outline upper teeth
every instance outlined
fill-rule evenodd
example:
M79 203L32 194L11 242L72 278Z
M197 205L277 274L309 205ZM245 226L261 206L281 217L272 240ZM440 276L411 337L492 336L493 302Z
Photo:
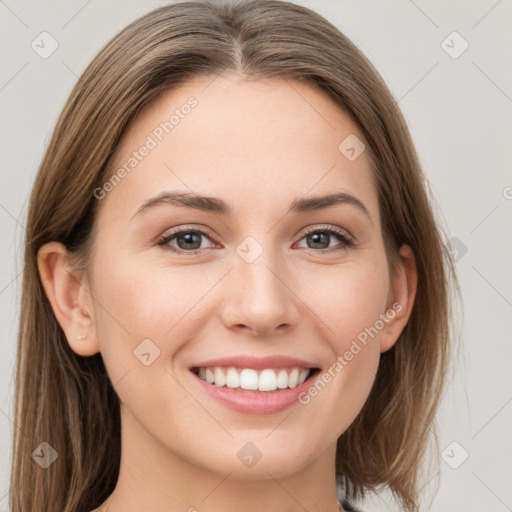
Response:
M201 379L220 387L225 386L229 388L240 388L248 390L271 391L278 389L293 388L305 381L310 374L310 370L296 367L292 368L272 369L265 369L258 371L254 369L246 368L245 369L214 367L200 367L198 374Z

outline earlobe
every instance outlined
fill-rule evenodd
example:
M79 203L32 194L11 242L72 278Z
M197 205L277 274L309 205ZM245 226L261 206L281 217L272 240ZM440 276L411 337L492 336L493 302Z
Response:
M68 266L69 256L67 249L61 242L51 242L42 246L38 252L37 262L42 284L55 316L63 330L72 349L78 354L84 356L89 356L98 352L99 348L95 334L92 301L87 282L86 273L82 271L71 271Z
M396 270L392 278L388 300L388 308L386 314L390 319L381 333L380 348L381 353L386 352L395 344L406 325L411 315L416 294L417 284L417 275L416 262L414 253L409 245L404 244L400 249L399 254L401 261Z

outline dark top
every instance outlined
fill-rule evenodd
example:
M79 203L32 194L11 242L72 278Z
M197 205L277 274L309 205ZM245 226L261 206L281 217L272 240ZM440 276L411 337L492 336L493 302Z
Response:
M358 509L357 509L352 505L346 502L347 501L341 501L343 509L347 512L363 512Z

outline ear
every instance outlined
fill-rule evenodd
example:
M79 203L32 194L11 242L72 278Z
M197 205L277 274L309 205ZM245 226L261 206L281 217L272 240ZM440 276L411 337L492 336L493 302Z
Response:
M414 254L410 246L405 244L399 250L400 261L391 279L390 292L388 296L388 302L385 316L388 320L381 332L380 347L381 354L390 349L395 343L409 320L413 307L417 286L417 277L416 262Z
M42 246L38 252L38 268L43 286L56 318L63 330L70 346L75 353L84 356L95 355L99 350L94 322L93 303L85 271L72 271L68 268L69 256L67 249L62 243L51 242Z

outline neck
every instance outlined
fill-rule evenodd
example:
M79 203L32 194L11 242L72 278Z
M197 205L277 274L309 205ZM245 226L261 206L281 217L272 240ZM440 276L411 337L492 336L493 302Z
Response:
M335 478L335 457L336 445L329 446L307 465L291 473L274 468L264 468L264 455L254 468L256 477L240 477L237 473L240 467L238 458L231 470L215 472L171 450L153 437L130 415L128 422L126 410L122 405L122 439L120 472L115 490L98 510L109 512L179 512L200 512L204 510L211 512L259 512L263 510L270 512L302 512L307 509L325 512L338 512L343 509L338 505Z

